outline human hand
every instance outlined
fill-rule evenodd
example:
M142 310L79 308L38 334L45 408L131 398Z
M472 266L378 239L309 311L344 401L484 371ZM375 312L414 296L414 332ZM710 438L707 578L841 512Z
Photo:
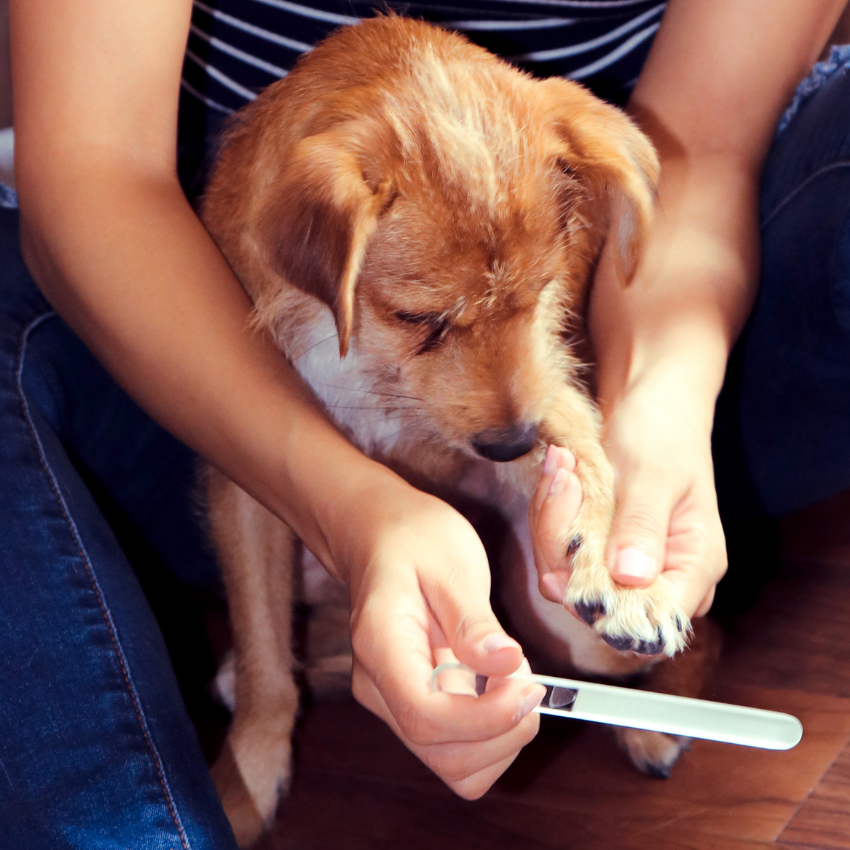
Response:
M367 507L347 539L347 549L335 557L336 563L347 562L352 604L353 692L358 701L384 720L404 744L459 795L470 800L483 795L539 730L539 716L531 712L545 695L545 687L503 678L520 668L529 669L519 645L502 630L489 605L490 575L484 548L470 524L448 505L397 480L381 482L361 504ZM430 691L430 676L436 664L457 659L489 678L487 691L478 698Z
M645 371L612 409L603 424L603 444L617 476L617 514L608 547L608 561L614 580L626 586L647 586L657 580L670 583L687 614L695 616L705 615L712 604L716 585L725 573L727 564L725 540L717 508L710 440L710 420L694 411L700 410L700 402L688 389L687 377L676 364L661 363Z
M573 454L563 447L550 445L547 450L542 476L534 495L529 504L529 526L534 557L541 594L551 601L561 603L564 598L570 574L569 556L563 545L563 531L570 527L580 507L582 499L581 484L575 472L576 462Z
M617 477L617 514L606 554L613 579L625 586L648 586L657 580L671 584L682 607L691 616L702 616L710 609L716 584L726 569L725 542L717 510L710 449L710 434L692 414L695 403L682 388L675 371L660 367L632 386L603 424L603 441ZM578 511L582 497L581 483L575 472L575 458L564 448L549 446L541 480L529 507L529 523L542 596L557 603L563 600L570 574L569 557L560 540Z

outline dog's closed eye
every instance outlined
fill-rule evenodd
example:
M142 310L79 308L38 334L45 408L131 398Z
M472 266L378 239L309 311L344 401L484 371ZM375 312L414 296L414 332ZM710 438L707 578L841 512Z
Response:
M405 311L395 311L395 317L405 324L422 326L428 329L428 335L417 347L416 354L423 354L432 350L442 343L451 326L449 320L443 315L435 313L413 313Z

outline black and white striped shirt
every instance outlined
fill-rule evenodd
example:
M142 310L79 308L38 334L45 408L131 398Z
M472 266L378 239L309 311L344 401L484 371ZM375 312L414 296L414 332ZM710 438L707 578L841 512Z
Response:
M195 0L183 71L181 101L181 173L191 182L222 119L256 96L259 90L288 73L300 55L308 51L337 26L355 23L388 8L398 13L423 19L463 32L471 40L538 76L562 75L583 82L601 96L621 104L636 81L667 3L656 0L462 0L456 3L397 2L389 0Z

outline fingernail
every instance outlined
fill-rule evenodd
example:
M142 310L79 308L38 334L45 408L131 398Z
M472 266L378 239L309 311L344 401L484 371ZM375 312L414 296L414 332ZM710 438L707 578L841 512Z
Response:
M554 573L546 573L541 577L541 581L550 593L553 601L557 601L559 604L563 604L563 601L566 594L567 586L567 581L561 577Z
M508 648L520 648L518 643L507 635L503 633L493 633L484 638L482 642L482 646L485 652L489 653Z
M654 559L641 550L631 548L621 549L617 556L615 568L615 578L629 577L643 580L653 578L657 571Z
M547 495L547 499L551 499L561 493L565 488L568 477L568 472L562 468L557 470L551 484Z
M524 692L520 700L520 707L516 719L519 720L525 717L541 703L546 693L545 685L535 684Z
M556 468L556 451L554 446L550 445L547 450L547 451L543 468L543 474L546 475L552 474Z

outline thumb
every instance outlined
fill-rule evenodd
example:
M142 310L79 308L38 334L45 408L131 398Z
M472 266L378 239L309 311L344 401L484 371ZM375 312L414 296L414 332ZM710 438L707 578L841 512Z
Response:
M631 586L647 586L653 583L663 569L672 507L672 497L650 479L637 478L630 481L618 494L618 512L608 549L608 561L613 579L620 584Z
M516 671L523 660L523 653L519 644L505 632L491 609L489 601L489 582L476 582L470 577L459 577L455 574L451 586L442 588L435 593L426 592L432 613L445 641L458 659L484 676L505 676Z

